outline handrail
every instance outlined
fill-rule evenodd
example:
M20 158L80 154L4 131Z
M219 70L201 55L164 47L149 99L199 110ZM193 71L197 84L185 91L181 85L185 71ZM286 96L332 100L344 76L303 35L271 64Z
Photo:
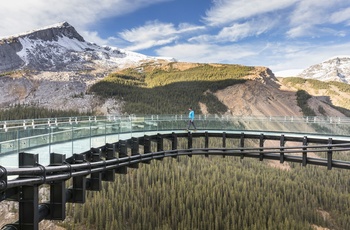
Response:
M0 153L10 153L24 151L35 147L44 146L50 146L56 143L69 141L73 142L82 138L92 138L100 136L106 136L122 133L132 133L142 131L183 130L187 128L187 115L152 115L142 116L131 115L129 116L106 116L72 117L37 119L27 121L23 120L19 121L0 121ZM291 132L308 134L312 133L334 135L346 135L350 136L350 118L336 117L262 117L236 116L200 115L196 115L196 122L197 129L208 130L248 130L263 131L268 130L283 133Z
M69 124L85 122L100 122L120 120L136 120L140 118L147 120L157 121L166 120L186 120L188 115L144 115L114 116L108 115L110 116L83 116L69 117L47 118L33 119L11 120L0 121L0 130L7 131L11 129L23 129L26 127L51 126L62 124ZM228 120L265 121L276 122L285 122L318 123L341 124L350 124L350 118L346 117L331 117L309 116L295 117L297 116L242 116L220 115L197 115L198 120L219 120L217 119Z
M268 120L273 118L249 118L236 120L231 117L198 117L196 126L200 129L196 132L185 132L187 116L173 116L139 117L134 116L125 118L89 119L83 122L76 120L59 123L53 128L49 123L25 128L11 129L0 133L12 137L13 141L0 139L0 154L7 143L20 145L22 141L35 143L19 150L65 141L72 142L76 140L118 134L132 134L129 138L107 143L101 146L89 146L87 151L75 154L68 158L64 154L50 153L51 159L50 165L44 166L39 164L38 155L19 151L19 168L7 168L0 165L0 201L7 199L18 201L21 214L27 209L32 209L25 213L36 213L40 211L40 218L37 214L30 218L19 216L19 221L10 225L22 230L24 226L30 226L34 229L38 229L38 224L42 219L63 220L65 216L65 203L70 202L85 203L85 190L98 191L102 189L100 184L102 180L113 181L115 173L126 173L128 167L135 168L140 163L147 163L152 160L170 157L201 155L207 156L211 155L234 156L244 158L256 158L262 161L266 159L284 162L292 162L301 163L303 167L309 164L327 167L329 170L333 168L350 169L350 162L334 158L336 152L350 151L350 133L350 129L346 122L333 123L328 120L320 125L313 127L316 123L301 119L297 121L296 126L291 126L299 131L294 133L289 130L282 129L278 131L264 131L256 125L266 128ZM67 191L51 198L48 204L38 204L38 187L44 184L50 184L50 190ZM209 146L209 138L220 138L220 146ZM193 142L197 137L206 144L204 148L196 147ZM325 158L309 157L309 153L327 153ZM179 138L187 141L187 148L179 148L178 143ZM235 139L238 144L230 147L226 145L226 139ZM264 146L265 139L277 142L276 146ZM65 182L70 179L74 180L73 187L66 189ZM314 129L322 127L332 131L321 134ZM281 125L295 124L294 120L286 123L272 122L268 124ZM246 139L248 139L259 146L244 146ZM166 150L163 140L170 140L171 148ZM285 142L301 143L296 146L285 146ZM254 129L244 130L245 124L253 125ZM26 194L26 203L22 203L21 194ZM15 130L15 135L10 136L11 130ZM48 132L42 132L43 126ZM156 147L150 143L157 142ZM52 213L53 209L61 211ZM141 145L144 152L139 151ZM40 142L43 138L48 140ZM301 132L307 128L307 132Z

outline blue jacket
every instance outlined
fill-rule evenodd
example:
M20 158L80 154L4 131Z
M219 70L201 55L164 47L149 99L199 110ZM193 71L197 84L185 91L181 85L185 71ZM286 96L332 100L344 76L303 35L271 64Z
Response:
M192 109L189 113L189 120L190 118L193 122L194 118L194 112Z

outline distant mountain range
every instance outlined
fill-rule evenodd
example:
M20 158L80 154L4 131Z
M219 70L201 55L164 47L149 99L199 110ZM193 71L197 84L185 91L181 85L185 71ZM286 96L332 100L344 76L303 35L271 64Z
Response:
M350 57L335 57L323 62L322 63L311 66L303 71L297 76L300 77L310 79L314 79L322 81L338 81L346 83L350 83Z
M93 43L87 42L84 39L69 23L63 22L49 27L36 30L26 33L6 38L0 40L0 72L10 71L20 69L28 69L40 71L72 71L93 69L97 66L102 67L121 67L125 65L138 63L144 60L149 60L166 59L168 58L161 58L151 57L137 53L107 46L103 47Z
M225 69L227 65L204 63L187 63L177 62L174 58L152 57L114 47L102 46L87 42L69 23L65 22L55 25L6 38L0 40L0 109L10 108L17 104L26 105L32 105L49 109L76 110L83 112L93 111L97 114L119 114L124 113L123 107L127 102L121 98L117 98L112 95L108 98L102 98L90 91L92 86L112 73L131 67L137 72L156 71L173 74L172 70L181 76L185 75L186 70L192 69L185 82L196 81L195 74L204 75L209 74L201 68L206 65L217 68L218 74ZM350 112L339 112L338 106L349 110L350 101L346 87L330 84L329 89L312 88L312 84L292 79L284 79L286 82L275 77L271 70L265 67L254 67L251 73L247 76L242 76L246 83L232 85L228 84L225 89L212 92L204 89L203 94L209 94L215 97L227 107L227 113L234 115L255 116L302 116L303 112L297 103L296 92L301 89L308 91L312 97L308 102L317 116L344 116ZM334 80L349 83L350 57L338 57L306 69L299 77L312 78L324 81ZM198 102L201 109L201 113L206 114L208 105ZM159 103L159 97L150 98L150 104ZM152 86L150 87L146 97L151 97ZM165 85L161 78L159 88ZM122 82L129 80L126 75ZM206 76L209 80L214 74ZM118 87L118 83L113 86Z
M173 58L163 57L151 57L139 53L128 51L114 47L102 46L85 41L83 37L68 22L64 22L50 26L14 36L6 38L0 40L0 73L22 69L27 69L39 71L68 71L91 70L98 68L110 69L111 68L121 68L145 62L161 60L172 61L177 61ZM296 76L298 77L321 80L322 81L338 81L348 83L350 82L350 57L335 57L319 64L311 66Z

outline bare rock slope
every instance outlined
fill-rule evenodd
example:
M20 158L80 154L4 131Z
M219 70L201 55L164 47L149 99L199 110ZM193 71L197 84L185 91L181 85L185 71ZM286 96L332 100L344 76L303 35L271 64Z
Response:
M28 73L17 77L15 76L4 76L0 78L0 104L2 108L5 108L13 106L17 104L38 106L49 109L72 110L77 110L81 112L90 112L94 111L98 114L109 114L107 113L119 114L122 102L111 99L103 100L93 95L86 93L90 85L104 77L104 72L89 74L82 74L71 72L41 72L38 74L34 74Z
M288 85L284 85L283 82L275 78L273 73L267 67L256 67L251 75L244 77L249 80L244 83L231 86L216 92L215 94L229 109L228 113L233 115L242 116L303 116L301 109L297 104L296 91L300 88L295 88ZM318 95L315 94L313 97L308 100L308 104L315 112L318 116L332 116L343 117L346 116L337 110L328 103L331 99L326 100ZM325 110L325 114L321 114L317 111L320 105Z
M78 109L82 112L93 111L103 114L110 113L119 113L121 102L110 99L102 101L93 95L86 94L89 86L114 70L140 64L145 61L164 61L164 58L152 57L116 48L117 47L100 46L96 44L85 41L83 37L67 22L57 24L0 40L0 104L1 108L6 108L12 105L17 104L39 105L49 109L62 109L67 110L74 109Z

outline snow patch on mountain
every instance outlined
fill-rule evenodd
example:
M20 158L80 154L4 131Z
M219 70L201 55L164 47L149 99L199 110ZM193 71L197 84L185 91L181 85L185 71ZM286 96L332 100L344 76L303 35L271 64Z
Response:
M16 36L0 40L0 72L10 71L18 69L29 69L41 71L73 71L90 69L94 69L98 67L113 68L120 67L122 68L126 66L139 63L143 61L155 61L161 59L171 61L175 59L162 57L152 57L137 53L120 49L115 47L101 46L86 41L68 22L62 23Z
M137 65L146 62L160 62L175 61L174 59L162 57L151 57L134 52L128 51L114 47L104 46L100 46L94 43L87 42L69 23L66 22L47 27L10 37L1 39L0 44L0 106L3 110L18 104L38 106L50 109L75 110L82 112L88 112L93 111L97 114L120 114L123 102L112 98L108 99L104 99L89 93L89 87L96 82L102 79L112 71L130 66Z
M314 79L324 81L338 81L346 83L350 83L350 57L348 56L338 56L340 57L335 57L327 60L319 64L313 65L306 69L297 76L300 77L310 79Z

